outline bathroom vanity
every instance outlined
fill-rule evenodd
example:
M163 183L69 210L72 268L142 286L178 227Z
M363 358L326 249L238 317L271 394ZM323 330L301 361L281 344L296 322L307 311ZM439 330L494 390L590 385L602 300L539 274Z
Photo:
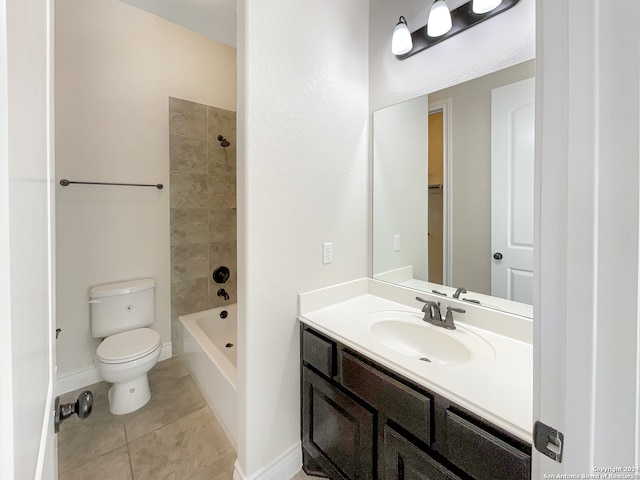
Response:
M307 473L325 475L335 480L378 479L529 480L531 468L531 401L532 385L531 344L527 342L527 319L510 318L480 309L467 308L457 321L457 328L451 331L421 323L420 307L412 290L365 279L300 296L302 432L303 465Z

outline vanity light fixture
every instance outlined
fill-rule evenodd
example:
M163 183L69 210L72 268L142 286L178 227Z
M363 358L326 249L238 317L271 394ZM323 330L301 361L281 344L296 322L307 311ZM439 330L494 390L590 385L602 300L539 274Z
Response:
M392 40L392 52L396 55L402 55L407 53L412 50L413 45L411 35L406 20L403 16L400 16L399 20L394 30Z
M477 24L495 16L507 10L516 4L520 0L470 0L454 10L450 11L444 0L436 0L431 7L427 25L419 28L410 34L411 42L406 40L406 34L408 27L405 18L401 16L399 21L395 28L392 43L392 52L400 59L405 59L463 31ZM396 39L396 32L403 32L398 34L398 39Z
M499 6L502 2L502 0L473 0L472 5L472 9L474 13L479 14L483 14L488 12L494 9Z
M450 31L452 27L452 20L450 11L444 0L436 0L432 5L429 13L427 27L427 35L430 37L439 37Z

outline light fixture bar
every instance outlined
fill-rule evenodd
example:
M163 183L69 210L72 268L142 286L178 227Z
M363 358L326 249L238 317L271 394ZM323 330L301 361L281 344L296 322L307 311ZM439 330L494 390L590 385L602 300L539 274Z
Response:
M396 56L400 59L405 59L453 36L467 29L499 14L514 6L520 0L502 0L501 4L493 10L483 14L477 14L472 11L472 0L451 11L452 27L446 34L438 37L429 37L426 32L426 25L411 33L413 47L409 52Z

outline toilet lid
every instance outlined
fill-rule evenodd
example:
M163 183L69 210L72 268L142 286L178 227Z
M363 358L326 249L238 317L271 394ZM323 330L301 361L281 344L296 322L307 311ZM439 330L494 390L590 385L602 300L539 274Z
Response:
M160 344L160 335L154 330L147 328L141 328L120 333L107 337L103 341L98 347L96 353L99 360L105 363L121 363L134 360L143 357L158 348Z

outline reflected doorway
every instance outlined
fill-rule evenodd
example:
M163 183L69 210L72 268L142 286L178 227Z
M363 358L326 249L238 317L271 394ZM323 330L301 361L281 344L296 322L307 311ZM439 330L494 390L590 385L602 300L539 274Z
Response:
M444 210L443 193L444 177L443 179L444 163L443 120L444 116L442 110L429 112L428 182L428 281L434 283L445 284L443 272L444 267L443 240L443 216Z

